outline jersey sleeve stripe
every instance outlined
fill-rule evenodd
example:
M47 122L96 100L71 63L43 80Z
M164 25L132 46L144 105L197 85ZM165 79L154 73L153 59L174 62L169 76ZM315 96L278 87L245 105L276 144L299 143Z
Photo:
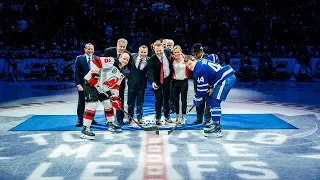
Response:
M197 87L205 87L210 85L207 83L205 84L198 84Z
M222 74L221 78L217 81L216 82L213 87L214 87L226 78L229 74L233 74L233 71L235 71L231 68L229 69Z
M100 59L93 59L92 61L95 66L100 69L102 68L102 62L101 64Z
M204 92L209 90L207 89L199 89L197 88L198 93L199 92Z

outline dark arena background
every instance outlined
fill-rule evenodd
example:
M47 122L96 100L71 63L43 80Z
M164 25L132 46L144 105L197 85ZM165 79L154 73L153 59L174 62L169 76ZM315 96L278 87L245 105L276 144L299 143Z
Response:
M192 1L176 0L136 0L128 1L106 0L100 1L74 0L0 0L0 143L0 180L73 180L78 179L89 180L124 179L165 180L174 179L211 180L215 179L228 180L238 179L255 180L261 179L310 180L320 179L320 84L320 46L319 35L320 17L319 1L313 0L300 1L292 0L238 0L196 0ZM201 43L205 54L217 54L222 65L230 65L236 72L237 82L230 92L226 101L222 103L221 129L223 138L204 137L202 124L192 124L196 119L196 109L192 110L187 116L185 125L180 125L169 135L158 135L154 132L143 131L134 123L120 125L123 131L119 133L110 132L105 124L104 107L100 103L94 117L98 124L92 125L91 129L96 135L95 140L80 139L81 127L76 127L77 118L78 92L75 80L75 60L78 55L83 55L85 45L91 42L94 46L94 55L103 56L105 48L117 47L117 41L121 37L128 41L126 48L130 53L138 53L140 45L146 45L149 51L148 56L152 56L151 44L160 38L166 47L166 39L170 39L182 48L182 52L187 55L192 55L192 48L195 43ZM142 122L155 122L154 92L149 81L145 90ZM187 111L192 107L194 94L192 75L188 79ZM126 77L123 109L127 110L128 86ZM170 130L176 123L169 123L157 126L162 130ZM171 109L171 119L176 120L176 113ZM130 70L126 69L124 73L130 77Z

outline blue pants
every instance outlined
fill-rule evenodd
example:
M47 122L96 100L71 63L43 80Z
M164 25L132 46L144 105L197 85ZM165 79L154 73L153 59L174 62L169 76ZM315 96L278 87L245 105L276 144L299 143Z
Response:
M216 85L216 87L214 87L212 94L212 98L219 99L217 100L225 101L231 89L234 85L236 82L236 77L233 75L223 81L222 84ZM210 105L212 108L211 104L210 102Z
M221 101L227 100L226 99L231 89L234 85L236 81L236 77L234 75L224 80L221 85L217 85L213 90L212 95L209 100L211 116L211 120L215 122L215 123L219 122L220 124L221 113L222 115L221 106Z

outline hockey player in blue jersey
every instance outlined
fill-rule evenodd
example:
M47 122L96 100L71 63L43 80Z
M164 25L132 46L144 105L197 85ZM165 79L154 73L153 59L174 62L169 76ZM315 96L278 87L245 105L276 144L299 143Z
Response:
M193 71L193 75L197 80L197 87L196 94L193 101L196 106L198 106L203 103L203 98L208 92L209 96L209 102L211 117L211 121L205 122L204 129L204 135L207 137L222 137L221 133L220 120L222 112L221 109L221 102L226 100L228 94L235 83L236 82L236 78L234 74L235 71L228 65L226 66L221 66L220 64L216 63L218 59L206 59L202 58L197 61L193 56L186 56L185 61L188 68Z

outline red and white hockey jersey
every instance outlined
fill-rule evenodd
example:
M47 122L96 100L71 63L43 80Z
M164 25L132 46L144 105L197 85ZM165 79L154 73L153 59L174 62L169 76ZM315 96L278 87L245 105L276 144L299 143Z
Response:
M90 70L84 78L85 79L89 82L90 86L95 86L99 92L104 91L102 92L106 92L110 91L113 97L114 96L119 96L119 88L121 83L125 76L120 72L118 68L114 66L114 61L115 61L113 57L97 57L96 59L92 59L90 65Z

